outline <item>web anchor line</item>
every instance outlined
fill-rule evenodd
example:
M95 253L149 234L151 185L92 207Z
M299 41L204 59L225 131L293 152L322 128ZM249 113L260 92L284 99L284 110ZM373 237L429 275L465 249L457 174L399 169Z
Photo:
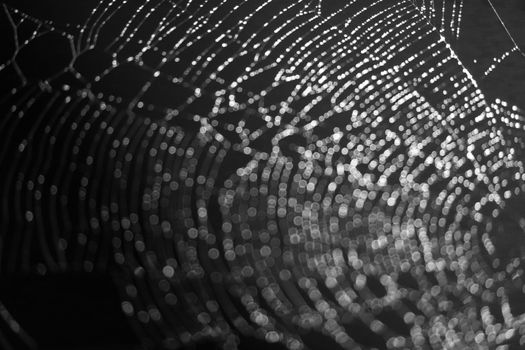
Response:
M525 52L519 47L514 38L505 24L502 19L492 2L491 0L487 0L493 11L497 17L500 23L506 32L508 36L512 42L514 46L523 57L525 57Z

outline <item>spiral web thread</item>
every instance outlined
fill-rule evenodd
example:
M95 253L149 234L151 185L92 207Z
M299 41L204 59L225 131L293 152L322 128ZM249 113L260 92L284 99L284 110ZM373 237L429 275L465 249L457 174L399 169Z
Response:
M35 17L12 6L2 5L2 19L10 29L12 51L0 66L0 75L12 85L2 86L0 140L2 234L0 268L2 274L105 270L117 266L115 279L122 293L122 309L141 335L145 347L175 349L210 340L233 350L243 336L286 345L290 349L315 348L307 334L316 334L338 348L416 349L517 348L523 343L522 276L524 216L519 204L523 203L524 118L522 110L502 100L488 101L476 81L450 47L461 38L462 12L464 1L257 1L239 0L205 1L130 1L102 0L81 25L62 25ZM30 338L2 306L3 333L15 333L26 346L34 347ZM34 66L26 63L36 50ZM44 50L51 43L58 53ZM47 59L54 64L38 65Z

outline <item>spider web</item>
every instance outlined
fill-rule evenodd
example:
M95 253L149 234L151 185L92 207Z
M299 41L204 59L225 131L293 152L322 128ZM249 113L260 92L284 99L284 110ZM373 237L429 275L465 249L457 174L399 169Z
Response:
M519 82L523 81L522 67L525 56L523 50L523 27L524 21L522 16L523 4L518 1L506 2L489 0L478 3L465 3L458 1L424 1L415 3L452 46L461 59L466 68L470 71L486 95L492 100L503 97L509 100L510 104L522 105L520 92L523 88ZM464 16L466 21L461 21Z
M464 1L247 1L102 1L86 4L86 15L76 20L48 13L40 17L35 5L2 5L3 47L0 75L2 83L0 134L1 222L0 270L3 274L106 270L117 266L115 280L121 291L123 311L140 334L145 347L175 349L211 340L230 350L236 348L241 337L251 337L297 349L319 347L307 334L314 334L335 348L430 349L518 347L523 343L522 266L523 248L524 115L518 104L519 89L494 90L491 84L511 61L523 68L518 27L508 25L495 0L490 8ZM505 44L486 61L485 51L474 52L469 13L488 10L487 20L494 20L494 39L505 38ZM3 306L2 346L9 350L8 338L14 333L25 346L35 347L31 339Z

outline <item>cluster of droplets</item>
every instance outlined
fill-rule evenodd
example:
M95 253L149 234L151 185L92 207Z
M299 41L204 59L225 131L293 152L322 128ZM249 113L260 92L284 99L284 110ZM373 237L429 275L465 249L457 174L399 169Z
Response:
M441 34L445 34L456 39L459 38L461 30L461 24L464 4L464 0L455 0L451 1L441 0L413 0L414 5L418 7L423 15L438 29Z
M1 273L34 272L42 275L71 270L94 271L116 267L123 309L147 346L174 349L210 340L234 350L243 337L253 337L294 350L316 346L307 334L315 334L335 347L388 349L503 348L524 344L522 273L524 216L519 210L524 197L523 138L525 117L520 109L499 100L489 103L436 28L459 35L463 1L454 1L437 15L434 2L353 0L342 4L325 1L141 1L101 1L82 24L60 27L3 4L4 18L11 23L15 45L11 56L0 67L0 73L15 79L0 101L0 109L5 116L0 125L2 180L1 219L7 228L2 237ZM54 61L50 71L29 68L25 57L45 43L63 49L63 61ZM30 339L6 310L3 320L30 345Z

